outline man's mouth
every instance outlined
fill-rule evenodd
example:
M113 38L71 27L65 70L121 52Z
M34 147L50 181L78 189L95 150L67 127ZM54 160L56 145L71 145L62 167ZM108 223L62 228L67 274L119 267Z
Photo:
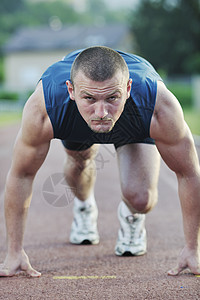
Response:
M90 121L92 122L91 123L95 125L100 125L100 124L104 125L112 123L112 120L110 119L95 119Z
M90 123L90 127L93 131L101 133L105 133L111 131L113 127L113 120L111 119L92 119Z

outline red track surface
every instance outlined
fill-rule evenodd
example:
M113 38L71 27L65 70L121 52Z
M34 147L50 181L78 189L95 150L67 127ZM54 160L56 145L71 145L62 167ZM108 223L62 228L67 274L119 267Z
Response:
M98 225L101 239L99 245L93 246L76 246L69 243L69 232L72 219L72 211L73 203L68 204L63 202L64 207L55 207L56 203L50 205L44 198L44 183L51 175L62 172L62 167L65 156L60 141L54 140L52 144L48 157L36 177L32 202L29 212L24 245L33 267L42 273L41 278L29 278L22 273L10 278L0 278L0 299L7 300L20 299L53 299L67 299L71 300L82 299L134 299L139 300L148 299L193 299L200 299L200 279L186 270L179 277L171 277L167 275L167 271L176 264L178 254L184 244L180 206L177 194L177 185L175 175L162 163L159 184L159 201L155 209L148 214L146 223L148 238L148 253L140 257L118 257L113 253L118 230L117 207L120 200L120 188L115 154L113 146L102 145L96 161L98 170L96 188L96 199L99 209L99 220ZM0 129L0 163L1 168L0 179L0 261L4 260L6 252L6 241L3 211L3 192L7 173L10 165L13 145L19 127L18 125ZM73 279L56 279L55 276L78 276ZM113 278L106 278L101 276L113 276ZM67 200L71 200L70 195Z

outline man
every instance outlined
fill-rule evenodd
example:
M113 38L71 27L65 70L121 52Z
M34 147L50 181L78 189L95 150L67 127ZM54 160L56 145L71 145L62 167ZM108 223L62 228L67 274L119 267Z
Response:
M187 267L195 274L200 274L200 259L199 254L200 232L200 168L192 136L184 120L182 111L178 102L166 87L157 73L147 61L135 55L115 51L106 47L93 47L71 53L62 60L49 68L43 75L35 91L24 107L21 129L16 140L12 164L7 180L5 196L5 211L8 245L8 252L5 261L0 270L0 276L13 276L17 270L23 270L31 276L36 277L42 275L32 268L23 247L23 237L27 213L30 203L33 181L48 152L51 139L58 138L62 140L67 156L64 171L67 182L75 193L74 208L74 218L70 235L70 241L77 244L86 243L97 244L99 240L97 228L97 209L94 197L94 186L96 174L94 160L98 150L98 144L105 143L114 143L116 150L119 164L122 201L119 206L118 213L121 228L119 232L115 250L116 255L143 255L146 251L145 214L153 208L157 200L157 185L159 169L159 152L166 163L177 175L182 210L185 239L185 245L179 257L177 266L168 272L169 275L177 275Z

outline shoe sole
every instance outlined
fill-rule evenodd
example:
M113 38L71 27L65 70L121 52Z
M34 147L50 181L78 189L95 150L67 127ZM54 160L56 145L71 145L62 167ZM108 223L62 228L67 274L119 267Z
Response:
M135 253L130 252L132 251L126 251L122 253L120 251L120 253L116 251L115 250L115 255L118 256L128 257L129 256L141 256L147 253L147 251L143 250Z
M79 245L94 245L99 244L99 240L95 240L91 241L91 240L86 239L82 241L81 242L73 241L70 240L71 245L72 244Z
M145 254L147 252L140 252L132 254L131 252L128 251L124 252L121 256L125 257L134 256L141 256Z

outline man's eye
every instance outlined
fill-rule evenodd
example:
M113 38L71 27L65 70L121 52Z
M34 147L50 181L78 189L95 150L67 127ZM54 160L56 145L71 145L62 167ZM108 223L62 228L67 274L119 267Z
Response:
M112 101L111 102L116 100L118 98L116 96L112 96L108 98L108 101Z
M94 98L89 96L86 96L85 99L89 101L94 101Z

